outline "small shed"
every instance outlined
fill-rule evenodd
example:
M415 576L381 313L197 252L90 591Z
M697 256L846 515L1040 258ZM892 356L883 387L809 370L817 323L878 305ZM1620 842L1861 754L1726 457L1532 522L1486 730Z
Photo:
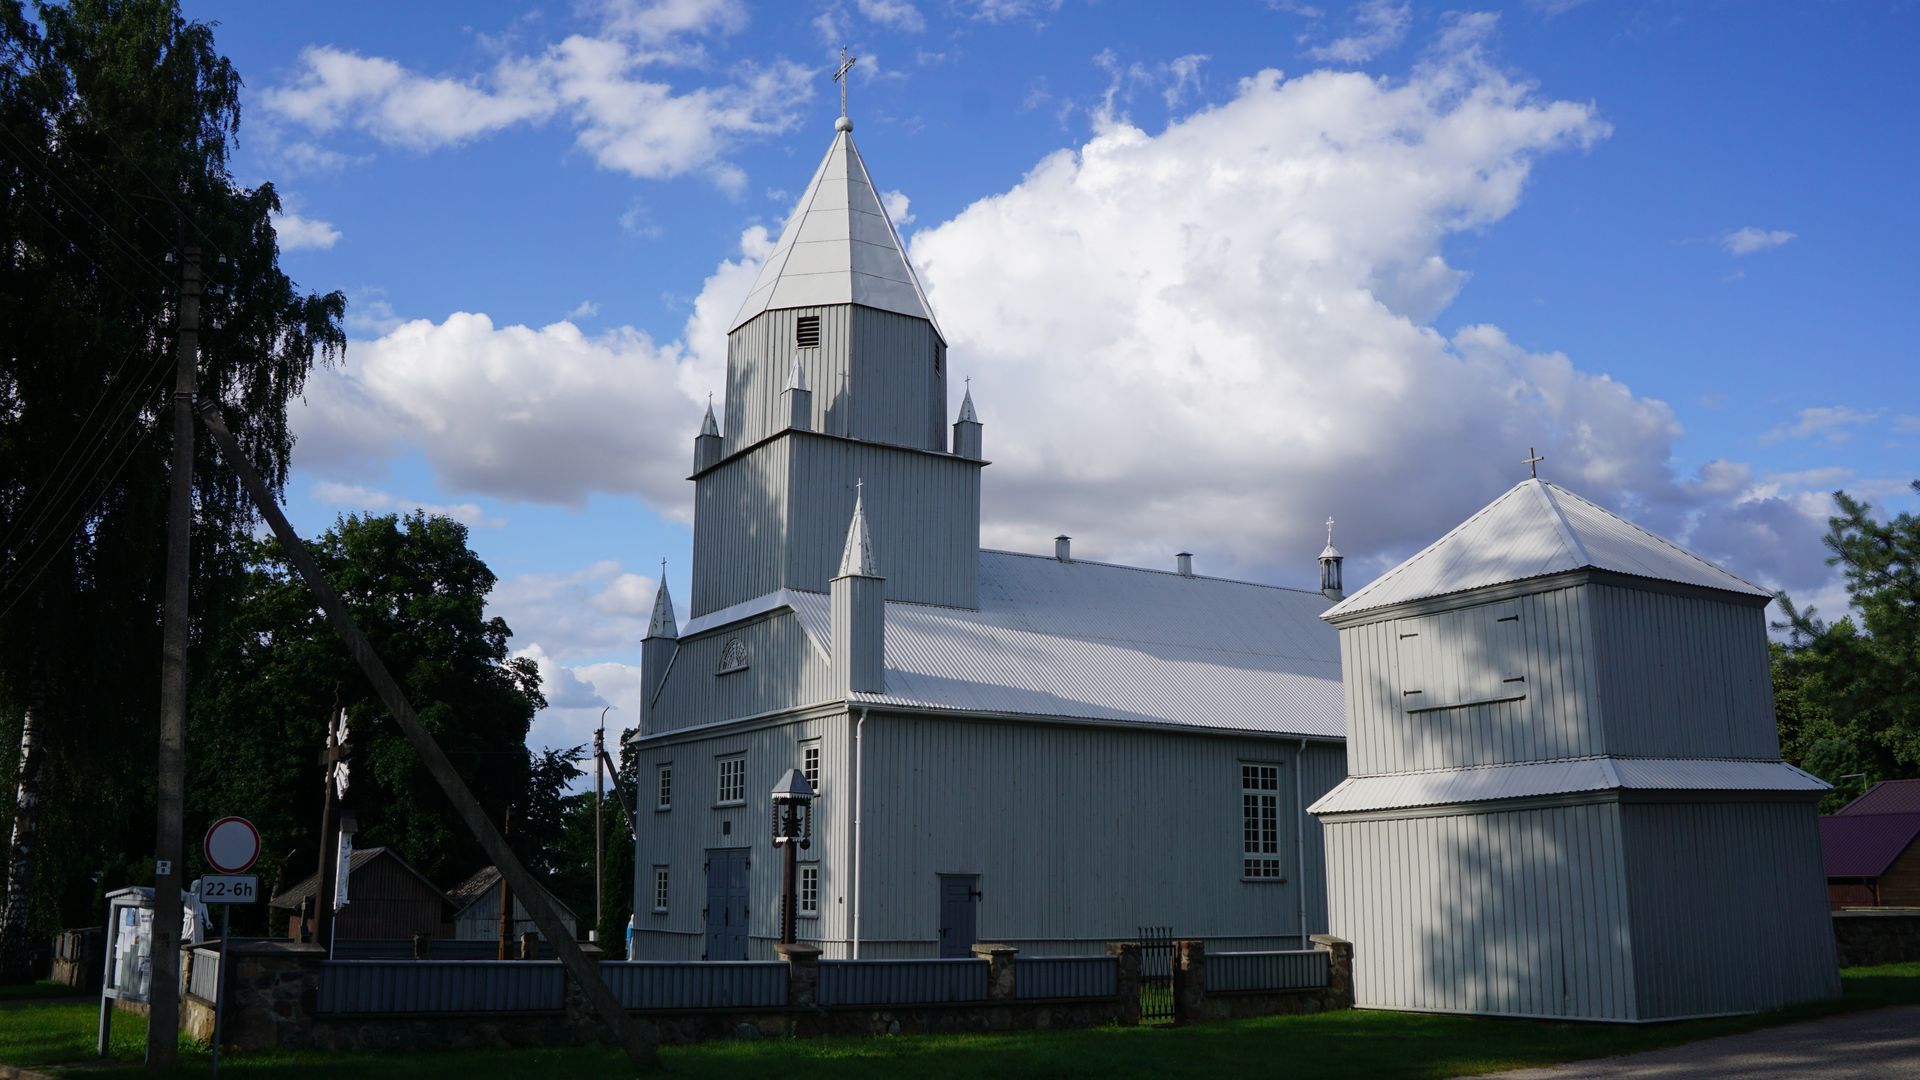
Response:
M454 907L453 935L456 940L488 941L498 939L499 931L500 895L502 876L498 868L490 865L483 868L448 891ZM516 942L521 934L531 932L541 940L546 940L519 899L514 897L512 937ZM547 898L557 909L569 934L577 938L577 917L568 906L543 889Z
M335 917L334 936L338 939L409 939L419 932L443 938L450 933L449 915L454 905L448 896L390 847L378 846L353 851L348 864L348 904ZM288 912L288 935L293 941L311 938L314 900L320 884L317 872L270 899L270 907Z
M1920 780L1883 781L1820 823L1830 907L1920 907Z

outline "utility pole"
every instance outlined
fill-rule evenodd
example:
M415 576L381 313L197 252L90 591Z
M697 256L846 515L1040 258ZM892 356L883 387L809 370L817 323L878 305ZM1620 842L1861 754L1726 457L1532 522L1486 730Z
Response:
M149 991L150 1007L146 1059L148 1071L171 1072L176 1065L179 1024L180 939L183 915L184 737L186 702L190 541L195 433L194 401L196 386L200 288L199 248L184 247L177 300L176 379L173 397L173 439L163 611L163 646L159 726L154 888L155 900Z
M594 940L598 941L602 918L604 860L604 823L603 806L605 773L602 764L604 753L604 720L606 713L612 706L603 709L599 727L595 731L594 742L595 778L596 782L594 812L595 818L594 915Z
M515 959L512 949L513 929L513 894L503 868L496 866L496 870L500 872L500 898L497 933L497 960ZM511 834L511 808L504 813L501 836L505 841Z

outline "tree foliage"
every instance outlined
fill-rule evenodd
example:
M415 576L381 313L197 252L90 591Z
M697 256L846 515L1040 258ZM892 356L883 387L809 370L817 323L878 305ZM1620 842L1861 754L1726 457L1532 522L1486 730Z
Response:
M1788 634L1786 644L1773 647L1776 711L1780 715L1783 750L1788 759L1835 783L1840 797L1856 795L1873 781L1920 776L1920 517L1905 512L1881 523L1867 504L1839 490L1833 494L1840 513L1829 520L1827 564L1841 566L1853 613L1828 624L1811 608L1801 609L1783 592L1777 596L1784 616L1773 628ZM1920 479L1911 486L1920 495Z

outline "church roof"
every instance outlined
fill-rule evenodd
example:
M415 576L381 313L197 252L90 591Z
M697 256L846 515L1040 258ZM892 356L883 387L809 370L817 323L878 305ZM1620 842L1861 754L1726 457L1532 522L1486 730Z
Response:
M1325 617L1333 619L1371 609L1564 572L1589 568L1761 597L1771 593L1561 487L1533 478L1518 484L1431 545L1329 609Z
M730 332L767 310L837 304L856 304L934 321L931 308L848 130L840 130L798 203L729 328Z
M851 693L854 703L1247 731L1314 738L1344 737L1344 711L1337 633L1317 618L1328 603L1322 594L1220 579L997 551L980 552L979 610L896 602L886 603L885 693ZM831 651L830 602L824 594L787 591L774 595L770 606L791 606L817 647Z

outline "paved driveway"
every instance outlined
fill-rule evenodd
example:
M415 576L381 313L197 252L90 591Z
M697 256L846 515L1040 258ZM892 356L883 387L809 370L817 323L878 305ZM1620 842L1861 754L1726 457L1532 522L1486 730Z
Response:
M1721 1077L1839 1080L1920 1077L1920 1006L1906 1006L1845 1015L1716 1038L1661 1050L1550 1067L1489 1074L1505 1080L1560 1080L1571 1077L1650 1078Z

